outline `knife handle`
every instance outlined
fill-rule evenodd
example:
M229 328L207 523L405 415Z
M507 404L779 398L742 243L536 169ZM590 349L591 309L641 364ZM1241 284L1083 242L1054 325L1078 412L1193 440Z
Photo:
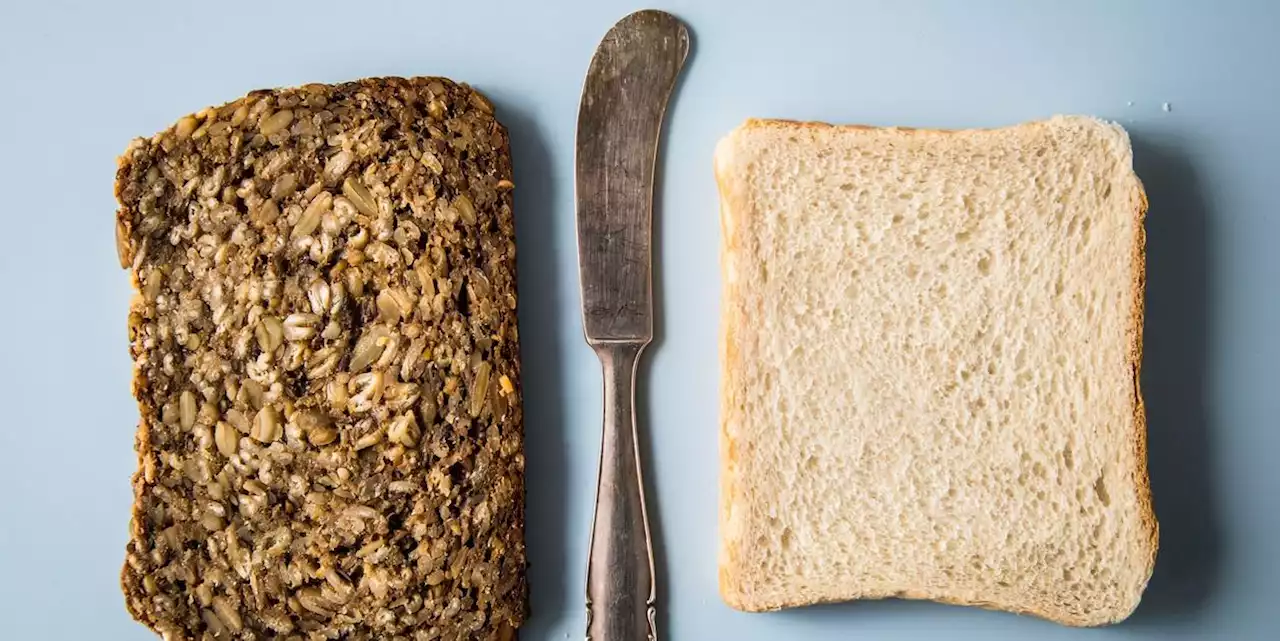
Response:
M655 580L652 548L646 510L634 407L637 366L644 342L601 342L593 345L602 365L604 386L604 423L596 505L591 534L587 584L587 641L656 641L655 616Z

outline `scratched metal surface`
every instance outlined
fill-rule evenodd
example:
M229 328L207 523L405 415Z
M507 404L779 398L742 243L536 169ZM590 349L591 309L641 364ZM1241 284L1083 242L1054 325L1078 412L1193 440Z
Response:
M585 334L592 341L651 339L653 331L652 270L652 210L655 167L661 129L669 98L689 47L687 33L674 31L669 19L656 14L640 14L621 28L609 29L589 65L578 115L576 170L578 237Z
M585 336L600 357L603 379L603 430L599 479L589 552L586 599L588 641L655 641L664 633L657 628L657 600L651 530L646 508L643 471L646 466L636 448L648 432L636 424L637 361L653 337L652 264L652 206L656 160L663 119L671 93L688 54L688 29L669 13L646 10L630 13L609 29L592 57L583 88L576 137L578 243Z

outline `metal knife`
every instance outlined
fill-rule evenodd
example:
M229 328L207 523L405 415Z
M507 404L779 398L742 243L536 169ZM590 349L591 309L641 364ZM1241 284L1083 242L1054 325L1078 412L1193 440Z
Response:
M624 17L606 34L592 58L583 89L577 124L576 179L578 246L585 336L603 364L604 422L596 505L592 527L587 582L587 639L591 641L656 641L654 560L647 517L634 406L637 365L642 351L653 339L653 311L651 237L654 178L658 145L665 109L689 50L689 35L683 24L671 14L646 9Z

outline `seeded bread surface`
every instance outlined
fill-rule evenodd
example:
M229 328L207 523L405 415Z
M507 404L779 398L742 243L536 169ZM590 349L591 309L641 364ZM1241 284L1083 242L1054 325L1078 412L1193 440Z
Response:
M184 118L152 138L135 140L121 157L117 177L116 247L137 291L128 318L129 352L135 363L133 390L139 405L135 499L122 581L129 613L167 639L512 639L527 613L523 522L523 448L511 170L507 135L487 99L467 86L442 78L384 78L258 92Z

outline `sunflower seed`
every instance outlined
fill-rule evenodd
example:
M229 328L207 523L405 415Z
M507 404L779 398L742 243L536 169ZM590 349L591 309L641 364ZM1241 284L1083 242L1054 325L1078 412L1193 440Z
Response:
M317 315L306 313L294 313L286 317L282 325L283 337L290 341L308 340L316 335L320 319Z
M240 435L234 427L225 421L220 421L215 425L214 438L218 451L224 456L229 458L237 453L239 449L239 441Z
M250 435L254 440L264 443L270 443L279 439L282 434L282 430L278 413L272 406L264 406L256 415Z
M292 121L294 116L293 112L288 109L284 109L262 120L259 129L262 134L266 136L285 130Z
M179 400L179 419L181 427L185 430L189 430L195 422L197 409L195 397L193 393L189 390L184 390L181 394Z

